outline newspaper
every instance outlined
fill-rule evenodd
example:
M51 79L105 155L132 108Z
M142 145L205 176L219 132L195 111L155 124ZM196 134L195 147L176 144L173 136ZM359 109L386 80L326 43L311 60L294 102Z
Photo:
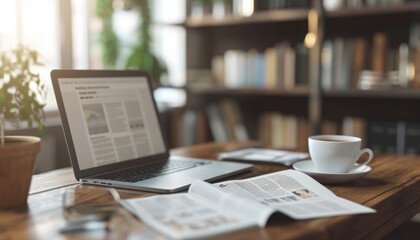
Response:
M294 219L308 219L343 215L350 214L374 213L375 210L339 197L322 185L307 175L296 170L286 170L243 180L237 180L211 184L201 181L197 181L192 184L187 193L154 196L143 198L124 200L122 204L130 211L156 230L171 238L178 239L188 239L213 236L252 227L265 227L270 216L276 212L280 212Z
M303 152L297 152L293 151L279 150L259 148L255 148L251 147L252 148L246 148L233 151L220 153L218 157L221 160L234 161L256 163L260 163L279 164L283 165L290 166L295 162L308 158L310 154Z

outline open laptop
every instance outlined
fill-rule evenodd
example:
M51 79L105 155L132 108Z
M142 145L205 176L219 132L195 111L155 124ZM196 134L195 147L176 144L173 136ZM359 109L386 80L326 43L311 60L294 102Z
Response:
M252 165L173 156L169 156L169 151L164 136L147 74L141 71L111 70L52 70L51 77L72 165L76 179L85 184L90 184L166 193L178 191L185 189L194 181L198 179L210 181L248 170Z

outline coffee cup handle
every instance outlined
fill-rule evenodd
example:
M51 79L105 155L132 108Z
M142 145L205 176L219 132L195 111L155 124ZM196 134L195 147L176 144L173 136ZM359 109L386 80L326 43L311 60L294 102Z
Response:
M357 167L356 165L352 170L354 170L366 165L370 162L372 161L373 157L373 152L372 150L368 148L365 148L361 150L359 154L358 159L365 153L368 153L369 155L369 156L368 160L362 163L359 163Z

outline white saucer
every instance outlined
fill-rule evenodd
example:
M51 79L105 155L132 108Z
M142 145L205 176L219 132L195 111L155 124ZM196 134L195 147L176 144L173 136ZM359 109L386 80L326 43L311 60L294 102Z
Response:
M320 182L325 183L341 183L353 181L360 178L364 176L372 170L372 168L368 166L363 166L359 168L352 170L347 173L323 173L316 170L312 160L306 160L304 161L300 161L293 164L293 168L297 170L307 174L315 179Z

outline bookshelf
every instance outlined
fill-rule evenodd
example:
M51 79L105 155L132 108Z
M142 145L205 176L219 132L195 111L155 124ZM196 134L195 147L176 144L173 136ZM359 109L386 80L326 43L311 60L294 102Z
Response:
M213 89L190 90L188 91L189 99L189 108L193 108L199 111L202 107L210 104L220 102L224 100L235 100L239 105L244 119L248 119L244 123L251 139L256 139L258 136L258 119L260 115L266 112L275 112L279 111L288 114L292 114L307 119L308 108L307 110L309 93L308 88L298 88L293 90L275 89L266 89L244 88L239 89L211 88Z
M409 121L420 121L420 112L413 111L420 96L420 91L416 89L360 90L353 81L340 89L323 87L323 73L322 56L325 42L338 38L349 39L361 38L366 41L366 51L374 48L378 40L374 40L376 32L386 36L386 45L395 52L401 44L410 42L410 27L415 23L420 23L420 1L402 1L398 4L352 7L343 6L333 10L325 10L322 0L302 1L301 7L256 11L251 17L240 17L229 15L217 21L207 14L199 19L189 17L184 24L187 35L187 69L211 69L214 56L222 56L225 52L233 49L246 52L250 49L262 52L283 42L289 42L293 48L303 41L308 31L308 14L310 9L314 9L317 14L318 25L316 29L317 40L314 46L309 49L308 64L306 68L307 79L301 84L297 84L290 88L279 86L250 86L244 85L228 88L218 85L202 89L188 89L188 103L187 107L205 115L203 107L227 99L239 103L250 138L254 139L259 137L259 117L267 112L277 112L298 117L305 120L309 130L308 134L324 133L324 121L335 122L340 128L345 117L354 117L366 120ZM375 55L362 55L368 62L363 67L368 69L375 68L370 65ZM187 12L190 12L191 1L187 1ZM201 141L212 137L207 135ZM297 78L294 82L302 82ZM209 128L204 131L209 134ZM305 146L298 146L301 150ZM340 129L337 133L343 133ZM303 134L300 138L306 138Z
M340 120L345 114L348 115L358 117L362 117L368 120L373 119L377 119L394 121L403 120L417 121L420 120L420 112L416 111L420 97L420 91L416 90L404 90L392 91L386 90L380 91L358 90L349 90L345 91L328 91L323 94L323 116L326 118Z
M194 28L219 27L228 26L232 26L247 25L251 24L256 25L260 24L277 23L282 22L303 21L307 21L308 9L289 9L287 10L273 10L261 12L254 13L252 16L244 18L245 17L235 17L231 15L226 16L220 20L216 20L211 16L205 16L200 19L196 19L188 18L184 26L191 29Z

